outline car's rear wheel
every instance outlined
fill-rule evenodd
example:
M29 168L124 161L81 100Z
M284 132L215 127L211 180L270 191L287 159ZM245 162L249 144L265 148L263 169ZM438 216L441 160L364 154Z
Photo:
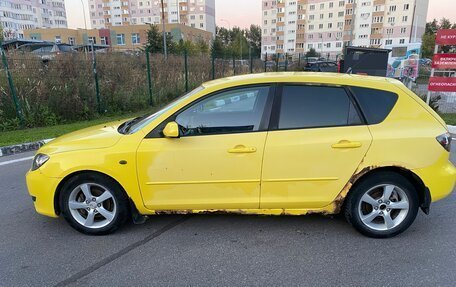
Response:
M88 175L80 175L68 181L64 186L61 193L60 204L63 216L71 226L82 233L94 235L101 235L108 234L113 232L123 225L128 217L128 200L123 191L117 183L111 179L97 174L92 174Z
M419 201L417 193L413 185L405 178L398 174L390 172L379 172L368 176L364 179L351 190L346 202L345 211L345 215L347 219L358 231L367 236L377 238L386 238L395 236L403 232L412 224L416 217L419 205Z

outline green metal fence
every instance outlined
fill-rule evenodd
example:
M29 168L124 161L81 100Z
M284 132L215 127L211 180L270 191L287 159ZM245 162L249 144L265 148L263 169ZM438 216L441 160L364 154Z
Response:
M251 55L242 58L234 55L201 54L193 55L186 53L179 55L169 55L166 60L162 54L152 54L147 51L136 53L75 53L55 55L46 55L18 52L2 53L2 64L0 68L0 131L16 126L29 127L40 126L89 119L105 113L113 114L140 111L152 106L161 106L204 82L223 77L253 73L296 70L302 70L304 62L301 58L292 58L287 55L267 55L267 62L255 55Z

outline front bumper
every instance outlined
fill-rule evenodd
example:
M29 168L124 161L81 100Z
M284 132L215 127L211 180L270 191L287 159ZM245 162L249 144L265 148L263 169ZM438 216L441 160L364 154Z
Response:
M450 195L455 188L456 178L456 169L454 165L448 160L448 156L444 154L437 162L430 166L425 168L413 170L413 172L419 176L427 188L429 189L432 202L435 202L444 198Z
M35 171L29 171L26 176L26 180L28 191L30 195L34 201L34 206L37 212L43 215L56 218L57 216L54 205L54 198L57 187L59 182L59 178L52 178L48 177L41 173L39 169Z

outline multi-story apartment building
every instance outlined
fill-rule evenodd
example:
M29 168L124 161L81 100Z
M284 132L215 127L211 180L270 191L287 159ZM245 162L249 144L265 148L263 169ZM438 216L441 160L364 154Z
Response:
M0 25L3 30L3 35L5 39L24 38L24 29L41 28L67 28L67 21L64 0L0 0Z
M113 26L133 25L142 24L158 24L162 23L162 8L160 0L89 0L89 5L91 22L92 28L109 28ZM208 31L215 34L215 0L164 0L165 23L174 24L183 24L195 28Z
M382 47L416 42L420 42L425 29L427 11L429 0L263 0L262 23L263 34L262 41L262 54L270 53L286 53L293 54L307 52L312 48L323 55L334 57L342 53L343 46L348 45L368 47Z

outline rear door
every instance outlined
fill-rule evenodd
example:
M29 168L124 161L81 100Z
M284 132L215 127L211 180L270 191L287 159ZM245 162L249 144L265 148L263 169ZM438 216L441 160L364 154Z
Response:
M372 140L371 135L351 97L343 87L302 85L296 85L291 84L279 87L279 92L275 99L268 137L266 143L263 163L260 208L320 208L330 204L337 196L356 170L368 150Z

